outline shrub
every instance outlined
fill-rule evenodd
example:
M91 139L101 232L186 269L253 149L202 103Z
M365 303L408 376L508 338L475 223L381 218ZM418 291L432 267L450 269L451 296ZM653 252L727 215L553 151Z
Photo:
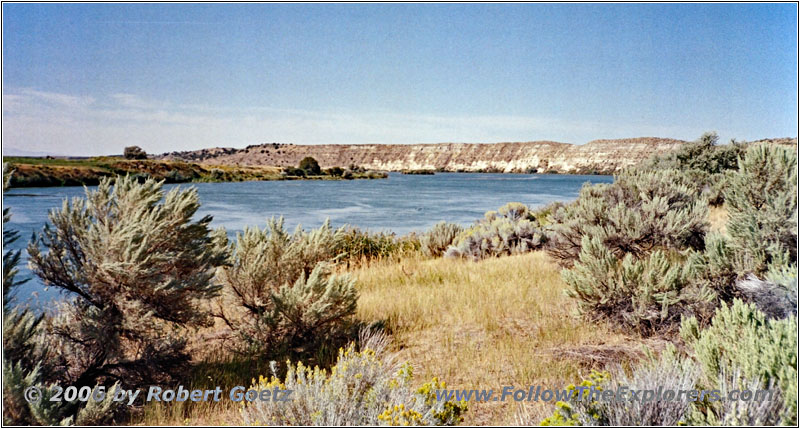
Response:
M557 402L554 414L543 421L542 425L610 425L614 426L657 425L747 426L758 425L794 425L796 421L797 398L797 323L795 318L778 321L769 321L753 306L736 299L731 308L723 305L717 312L710 326L702 331L696 318L688 318L682 323L681 334L686 342L689 354L683 353L670 344L657 360L651 356L627 372L619 365L610 372L593 372L589 380L584 380L580 386L592 387L598 390L618 391L620 387L637 390L707 391L721 399L716 401L712 396L698 396L697 401L685 396L672 400L643 401L644 393L638 401L592 401L586 388L582 391L574 386L567 386L570 393L568 401ZM746 389L754 393L754 400L730 400L729 394ZM520 423L531 424L526 418Z
M162 190L162 183L149 180L141 185L128 176L114 180L103 179L96 190L86 190L86 197L64 202L61 209L52 211L42 233L35 234L28 248L31 270L47 284L65 292L69 298L59 305L57 313L47 320L46 350L48 364L53 366L53 379L63 384L92 385L106 378L124 377L129 385L166 380L177 373L187 362L179 329L184 326L202 326L211 322L209 314L201 309L200 302L217 294L220 288L212 281L216 267L226 263L225 234L222 230L213 232L209 230L210 216L192 220L200 206L196 190L176 188L165 194Z
M35 422L30 406L23 396L24 389L39 383L39 373L38 362L40 354L35 337L38 335L42 317L36 316L29 309L11 305L11 300L14 290L26 281L17 279L18 272L17 268L21 251L6 250L3 254L3 396L3 423L7 425L29 425ZM3 248L8 249L19 237L17 231L5 228L5 224L11 220L10 208L6 207L3 211ZM8 189L12 173L7 164L3 163L3 193Z
M374 260L384 259L420 250L420 241L413 235L398 237L393 233L380 232L374 233L354 227L349 227L344 229L343 233L337 238L335 252L338 256L337 261L344 263L348 266L361 264Z
M779 390L772 381L765 385L758 377L747 379L741 376L741 370L735 369L731 371L725 371L720 375L718 389L722 398L727 398L734 393L738 395L745 390L751 391L756 399L750 400L724 400L720 402L698 403L692 404L692 409L685 422L694 426L774 426L789 423L782 418L784 411L784 400Z
M284 167L283 172L285 175L299 177L305 177L306 175L306 171L300 168L292 167Z
M658 359L651 357L638 364L629 372L618 366L606 387L609 390L616 391L621 388L643 391L657 389L669 390L676 392L695 390L697 382L701 376L701 370L693 360L680 357L674 347L668 347ZM685 396L676 400L668 400L616 402L612 401L603 403L603 414L608 424L614 426L675 426L684 424L687 415L694 402Z
M165 175L165 179L166 183L180 183L189 182L193 178L184 176L180 171L176 170L171 170Z
M5 228L5 224L11 220L10 208L6 207L3 210L3 248L5 251L3 254L3 305L4 309L9 308L12 289L24 283L27 280L17 280L18 271L17 266L19 263L21 251L8 250L11 245L18 240L19 236L18 231ZM13 172L5 162L3 165L3 193L9 188Z
M331 176L335 177L339 177L343 175L345 170L343 168L336 166L338 167L332 167L328 169L325 170L325 173Z
M422 235L420 239L421 249L426 256L431 257L441 257L458 235L464 229L456 224L449 223L442 221L433 226L429 231Z
M590 390L619 392L622 387L633 391L644 391L657 389L670 390L676 392L694 390L700 375L700 369L692 360L679 357L674 349L666 350L659 359L651 357L627 371L618 365L612 372L592 372L589 380L584 380L578 387L571 385L566 388L570 393L569 400L557 402L554 413L540 423L545 426L575 426L579 425L604 426L675 426L685 423L685 419L691 408L692 402L684 396L675 400L631 400L630 395L623 401L598 401L590 395Z
M695 191L697 196L704 198L712 205L721 205L724 201L723 191L725 184L727 172L738 169L737 159L745 152L745 145L734 141L727 145L718 145L718 136L714 133L705 133L697 141L684 144L679 149L664 155L654 157L642 167L649 169L670 169L679 170L690 179L689 183Z
M796 272L797 215L796 194L796 153L785 148L756 145L747 150L746 157L740 160L740 169L728 176L729 187L725 189L729 217L727 225L727 235L714 234L707 237L702 278L714 288L727 303L737 297L755 304L770 317L783 317L790 312L794 315L797 300L796 273L791 281L784 275L779 275L783 280L775 281L769 280L770 273L784 272L791 273Z
M572 385L567 386L568 398L566 401L560 401L556 402L556 408L553 414L543 420L540 424L543 426L568 426L591 425L598 425L602 424L603 420L601 405L598 401L591 400L589 393L589 389L603 389L611 375L606 371L600 371L592 370L588 379L584 380L578 386ZM531 425L532 422L526 420L520 421L521 425Z
M704 386L711 389L717 388L723 383L751 384L756 380L763 387L775 386L779 388L783 399L783 408L779 416L784 424L796 425L797 405L797 319L793 317L781 320L769 320L752 304L746 304L737 298L730 307L722 303L708 328L701 330L697 318L689 318L682 323L681 336L692 351L693 358L699 363L705 375ZM703 413L694 416L708 422L725 420L724 411L718 407L712 407Z
M797 263L797 155L795 150L773 145L754 145L748 149L744 157L740 159L738 172L731 174L725 192L726 204L729 216L727 232L730 237L729 245L737 262L737 273L742 274L750 272L760 275L768 271L771 264Z
M115 417L121 414L125 405L121 402L113 400L115 392L120 388L120 383L116 382L107 390L104 398L100 401L90 400L84 403L74 402L53 402L46 400L55 394L55 384L45 386L39 381L40 375L38 367L25 375L20 366L6 366L4 368L4 401L8 401L13 404L11 408L4 409L4 422L15 422L16 426L24 422L28 425L45 426L94 426L98 425L107 426L115 423ZM42 400L37 403L28 403L22 395L17 393L34 386L38 387L42 394ZM18 411L27 407L27 413L23 416L19 416ZM6 388L13 386L13 390Z
M579 311L585 316L606 318L626 327L634 329L644 335L667 332L679 323L682 316L706 311L715 297L714 293L704 285L694 281L698 271L698 255L694 253L687 256L674 252L658 250L640 259L635 258L632 254L627 254L621 259L615 255L596 238L583 237L580 259L573 267L562 272L562 277L568 286L567 295L577 299Z
M124 153L123 151L124 158L129 159L136 160L147 159L147 153L142 149L138 146L129 146L124 148Z
M346 349L340 349L337 363L329 371L307 367L300 363L293 365L288 362L288 373L283 381L274 376L269 380L262 376L251 388L256 390L291 389L292 400L284 402L268 401L256 401L245 404L241 412L244 425L354 426L371 425L451 425L460 422L467 406L463 403L436 401L433 389L444 388L444 384L435 379L418 390L411 389L412 368L408 365L398 365L393 357L387 352L388 340L383 335L373 335L362 339L361 351L356 351L353 343Z
M309 156L304 158L299 162L298 167L299 169L304 171L308 175L320 175L321 171L320 167L318 163L314 158Z
M333 230L328 221L318 229L306 232L299 227L291 235L283 228L283 219L270 219L264 229L246 228L230 246L231 265L220 270L219 277L225 287L216 314L236 333L245 352L261 353L292 349L310 351L342 330L355 310L357 297L353 281L345 276L333 276L326 264L334 260L336 255L336 244L342 234L342 230Z
M388 174L384 172L378 171L370 170L366 172L366 178L371 179L376 179L387 178Z
M536 217L523 203L508 203L496 212L492 211L486 213L483 219L479 221L473 226L461 232L456 238L454 242L446 251L445 256L450 257L470 258L476 260L486 258L527 252L541 248L547 240Z
M696 197L686 178L678 170L663 170L651 171L627 170L615 177L615 182L611 184L584 185L576 201L557 210L551 217L553 223L549 229L548 253L562 266L569 267L576 261L581 250L581 241L584 236L597 240L619 258L628 253L639 259L659 248L682 251L686 249L703 250L705 236L709 227L707 202Z

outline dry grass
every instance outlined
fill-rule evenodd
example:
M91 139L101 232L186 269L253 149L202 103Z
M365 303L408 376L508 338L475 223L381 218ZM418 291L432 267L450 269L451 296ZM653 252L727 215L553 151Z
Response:
M354 272L360 287L358 316L363 320L384 322L403 358L414 365L416 378L420 383L437 376L454 389L502 389L503 385L561 387L576 380L590 369L639 357L642 339L625 337L602 324L587 323L575 316L573 303L563 293L564 286L558 268L542 251L521 255L487 260L477 263L458 260L409 258L397 263L376 264ZM471 403L465 424L514 424L515 403ZM532 403L529 411L542 416L552 411L552 404Z
M716 231L722 233L726 233L726 225L728 218L728 214L727 209L723 206L713 206L709 208L709 220L711 224L711 230Z
M358 318L365 322L383 322L401 358L413 365L417 385L439 376L452 389L501 389L506 385L525 387L532 385L556 388L578 381L593 368L601 368L610 363L623 363L641 357L644 340L634 336L624 336L602 323L589 323L574 315L574 303L562 293L565 286L560 277L560 269L541 251L526 254L474 262L448 259L425 259L418 255L409 255L398 261L384 260L350 271L359 286ZM148 404L131 423L149 425L223 425L240 424L239 409L233 402L224 399L218 403L208 403L168 405ZM204 332L203 353L199 353L195 343L193 355L202 361L195 367L192 388L208 388L218 385L229 388L238 384L246 384L264 370L242 362L232 362L212 330ZM464 424L481 425L514 424L518 405L512 402L476 403L472 402ZM525 405L527 413L537 422L553 412L553 404L533 402ZM649 343L650 347L659 348L659 343Z

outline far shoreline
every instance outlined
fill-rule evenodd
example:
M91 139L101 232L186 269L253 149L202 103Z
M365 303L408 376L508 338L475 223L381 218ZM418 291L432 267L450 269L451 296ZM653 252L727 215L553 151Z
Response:
M574 176L614 176L605 172L594 171L569 173L552 170L539 172L534 169L527 171L502 171L493 168L455 171L427 169L405 170L367 170L353 165L346 169L336 167L325 169L319 175L294 175L285 173L296 169L274 166L214 165L177 161L167 161L154 159L130 160L115 156L93 157L29 157L3 156L3 163L7 163L14 172L11 179L11 188L45 188L83 186L96 186L101 178L129 174L140 176L142 180L149 178L163 180L168 184L199 183L227 183L261 181L322 180L326 181L388 179L388 172L405 175L474 174L547 175Z

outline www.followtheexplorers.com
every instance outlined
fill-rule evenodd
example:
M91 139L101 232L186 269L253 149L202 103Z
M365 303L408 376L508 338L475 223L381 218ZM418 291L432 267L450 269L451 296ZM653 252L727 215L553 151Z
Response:
M732 390L724 394L719 390L676 390L659 387L655 389L631 389L621 385L615 390L606 390L597 388L593 386L577 386L573 389L551 389L533 385L525 389L517 389L513 386L504 386L500 392L490 389L454 390L436 390L435 395L438 401L504 402L512 400L518 402L545 401L569 401L635 402L678 401L689 401L694 402L707 400L712 402L725 400L732 401L754 401L759 402L772 399L776 392L772 390Z

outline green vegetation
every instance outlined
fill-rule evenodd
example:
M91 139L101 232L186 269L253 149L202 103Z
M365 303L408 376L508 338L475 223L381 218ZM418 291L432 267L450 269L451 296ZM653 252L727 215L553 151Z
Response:
M726 145L720 145L716 133L706 133L696 141L685 144L679 149L663 156L656 156L641 167L647 169L663 169L678 170L688 179L684 182L691 186L699 196L703 197L712 205L721 205L724 201L724 190L727 186L727 174L738 169L738 159L743 156L746 149L744 144L733 141Z
M797 152L790 149L778 146L757 145L749 148L739 163L738 172L731 174L724 193L729 215L727 232L730 237L729 243L740 272L751 272L758 275L764 274L776 265L784 265L797 260Z
M148 157L146 152L138 146L129 146L124 149L123 155L125 159L139 160L146 159Z
M353 344L344 349L340 349L336 363L329 372L317 367L311 368L299 362L295 365L289 363L285 379L259 377L253 388L257 390L270 390L277 387L293 390L294 400L287 404L271 401L248 403L241 411L245 425L258 425L353 426L358 425L454 425L462 420L461 414L466 410L466 403L437 402L431 388L443 388L444 384L435 380L417 389L411 389L412 367L395 361L389 352L389 339L380 334L367 334L362 336L360 353Z
M10 187L72 186L89 185L98 185L103 178L112 178L118 175L132 175L141 181L148 179L163 180L167 183L255 181L264 180L295 180L302 178L321 180L365 179L386 178L386 173L372 172L355 173L342 171L338 174L332 174L312 176L299 169L292 169L292 174L283 173L276 167L242 166L213 166L174 161L164 161L144 159L128 159L116 157L96 157L84 159L13 157L4 157L4 161L10 164L15 171L10 180Z
M442 221L433 226L430 230L421 236L420 241L421 250L426 256L433 257L438 257L443 255L447 249L453 242L459 234L463 231L462 227L456 224L449 223Z
M420 240L414 235L399 237L393 233L379 232L375 233L351 226L345 228L337 239L334 253L337 255L337 261L344 264L348 267L366 264L376 260L396 259L420 249Z
M753 426L795 425L797 416L797 321L795 317L779 320L769 320L752 305L735 300L731 307L722 304L708 327L703 329L696 318L689 318L682 323L681 335L687 347L687 352L681 352L670 344L658 359L651 356L627 371L618 366L610 372L593 372L589 380L584 380L579 386L591 386L597 389L614 391L623 386L632 390L647 390L657 386L675 391L700 390L712 391L717 390L721 400L680 398L672 401L631 402L625 403L590 401L585 390L582 399L574 385L568 387L572 394L568 401L557 403L553 414L542 421L542 425L608 425L621 426L644 425ZM728 400L730 393L736 394L746 389L765 400Z
M308 175L320 175L321 171L320 167L317 161L312 157L305 157L299 162L298 168L304 171Z
M281 173L282 177L287 178L301 178L299 177L314 179L343 179L347 180L356 179L379 179L388 177L387 173L368 170L352 165L347 170L337 166L325 169L321 169L317 161L312 157L307 157L302 159L297 167L284 167Z
M646 336L674 329L684 314L701 314L709 308L715 297L713 291L696 280L698 273L697 254L690 252L686 254L657 250L643 257L636 257L630 252L620 259L597 238L590 238L586 236L583 240L579 261L571 268L563 272L564 281L568 284L567 295L577 299L580 312L590 318L601 317L614 321L620 326L632 329Z
M706 329L702 329L696 317L685 320L681 328L681 335L692 351L692 356L703 370L704 377L698 381L706 389L725 387L733 389L739 386L746 386L754 390L778 388L783 403L779 412L764 416L727 409L732 404L701 404L691 418L699 425L775 425L780 424L797 425L797 343L798 331L797 318L793 316L779 320L770 320L752 304L747 304L735 299L730 308L723 303ZM760 421L747 420L762 417Z
M220 270L219 277L224 286L216 314L238 338L235 348L245 354L276 358L289 356L289 351L299 357L307 357L324 345L335 345L342 337L346 328L352 324L351 317L355 311L357 296L352 280L345 276L331 275L329 265L334 260L336 245L343 235L342 229L334 230L327 224L308 233L298 228L292 235L283 229L283 220L271 219L265 229L246 228L230 246L231 264Z
M708 230L708 204L704 199L697 197L692 188L678 170L659 170L649 171L629 170L616 175L614 184L584 185L577 200L560 208L553 213L548 253L563 266L570 267L578 260L584 237L597 240L619 258L629 254L637 258L645 257L658 248L682 251L688 249L703 250L704 238Z
M497 212L491 211L486 213L483 219L479 221L473 226L461 232L454 240L452 245L447 250L444 256L451 257L469 258L476 260L486 258L527 252L541 248L547 240L540 221L541 217L530 211L524 204L512 202L500 208Z
M411 175L433 175L435 174L435 170L427 169L417 169L415 170L404 170L403 169L402 174Z

